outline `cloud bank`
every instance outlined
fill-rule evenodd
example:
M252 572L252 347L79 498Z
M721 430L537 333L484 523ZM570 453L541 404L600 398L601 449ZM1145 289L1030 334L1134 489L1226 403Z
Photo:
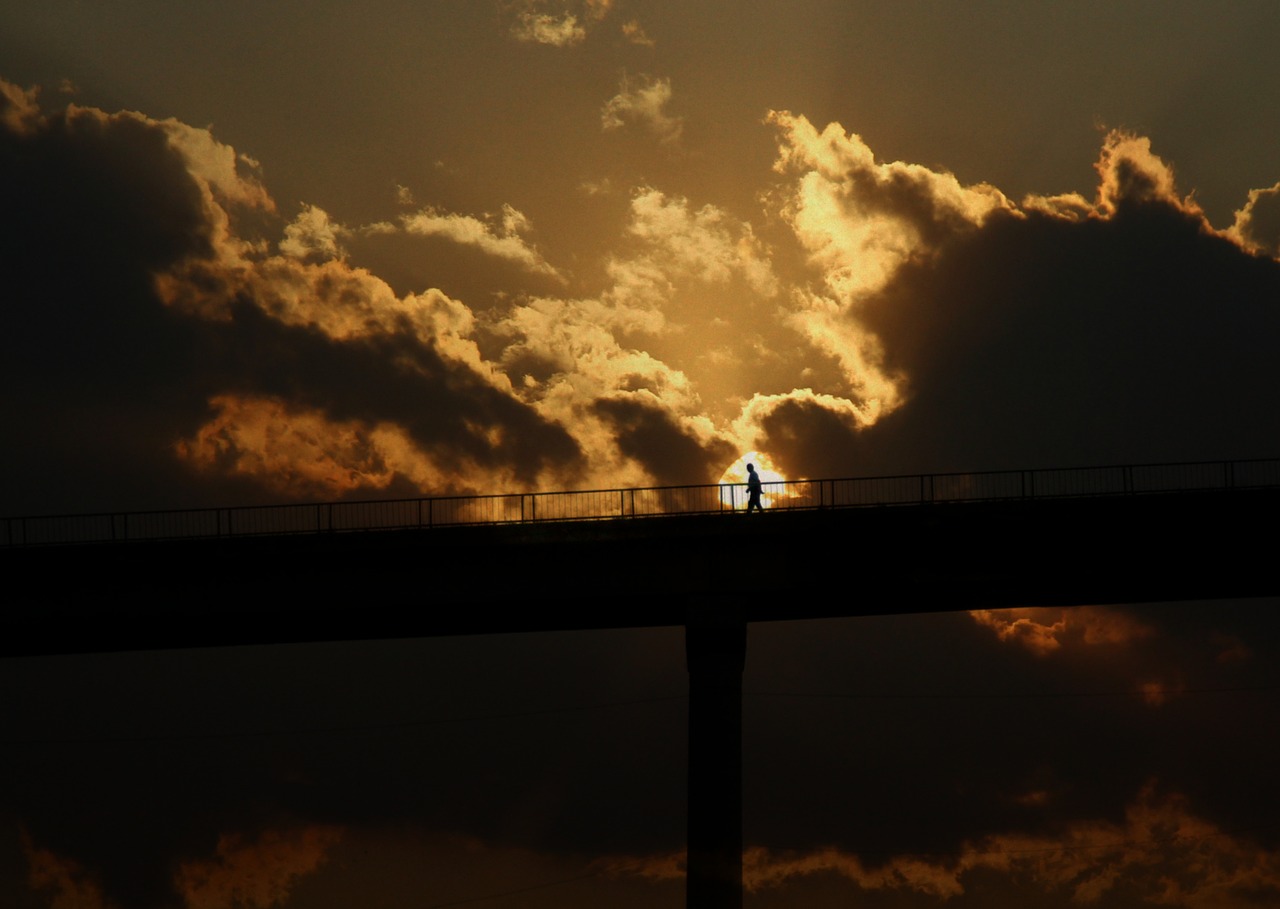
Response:
M322 497L707 482L747 449L765 452L791 477L1274 455L1280 432L1258 416L1280 404L1280 370L1272 353L1280 278L1270 224L1275 188L1253 192L1228 229L1215 230L1144 137L1110 132L1099 155L1097 196L1029 196L1018 204L990 185L965 186L951 174L909 163L879 161L859 136L782 111L768 117L779 148L757 224L649 185L634 188L624 224L590 269L555 264L531 242L533 220L508 203L493 217L426 206L392 221L351 228L313 204L283 218L252 161L202 129L139 114L73 106L45 113L35 92L4 83L0 125L6 301L3 310L8 445L17 455L2 494L9 513ZM491 300L457 299L437 287L398 291L351 253L392 236L429 238L507 267L511 289ZM629 82L605 108L605 126L640 123L668 142L681 126L666 113L668 81ZM561 291L520 287L521 275Z

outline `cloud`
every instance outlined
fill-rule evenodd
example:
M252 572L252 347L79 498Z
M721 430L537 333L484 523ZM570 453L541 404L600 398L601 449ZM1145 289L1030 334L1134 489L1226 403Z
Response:
M1268 188L1250 190L1245 206L1236 212L1234 223L1226 233L1248 251L1275 259L1280 257L1280 182Z
M825 284L842 304L852 305L884 287L902 264L928 258L941 241L956 233L977 228L996 211L1012 211L1012 204L990 185L963 187L953 175L902 162L878 163L871 149L857 134L849 134L836 122L819 132L805 117L774 110L767 119L779 132L779 155L774 169L793 178L782 203L782 212L814 265L820 269Z
M644 187L632 196L622 249L609 257L604 268L610 283L595 297L572 300L535 296L483 321L478 328L485 346L501 345L498 359L518 394L549 418L571 427L598 474L610 486L626 480L641 484L689 482L714 478L736 455L733 435L704 414L702 400L689 373L650 351L665 343L676 353L686 333L700 346L707 320L717 313L705 289L724 288L727 306L741 307L741 292L766 300L778 291L767 250L749 225L708 204L695 210L687 200ZM689 297L699 300L696 310L683 302Z
M587 36L588 29L606 16L613 5L613 0L586 0L576 3L567 3L560 0L523 0L509 5L508 13L513 19L509 33L519 41L559 47L570 47L582 43Z
M391 220L351 228L315 204L282 219L253 160L202 130L171 120L78 107L43 115L34 92L6 84L0 167L11 201L2 219L8 294L2 344L16 444L5 500L44 508L174 504L170 491L238 499L507 489L521 487L711 480L743 450L765 452L791 477L1269 455L1280 434L1254 414L1280 402L1280 370L1266 343L1280 328L1280 264L1265 254L1266 217L1275 189L1255 192L1228 230L1215 230L1145 139L1114 131L1102 141L1096 195L1029 196L1016 205L997 189L912 163L880 161L858 135L781 111L770 116L779 151L758 219L647 184L634 188L617 229L569 274L551 265L531 239L532 219L511 204L483 217L427 205ZM403 292L357 259L395 234L433 238L507 264L492 299L467 301L430 286ZM625 82L605 118L677 135L679 122L665 115L670 83L645 77Z
M402 216L401 221L405 230L412 234L431 237L441 237L462 245L472 246L490 255L513 262L532 272L557 277L561 276L521 235L531 228L526 216L509 205L504 205L499 223L495 224L472 216L441 212L430 207L413 214Z
M850 400L842 397L815 392L810 388L800 388L784 394L755 394L745 405L735 427L738 436L748 441L748 448L769 452L773 458L788 467L788 476L805 475L797 466L821 461L814 456L830 444L837 447L825 449L840 451L839 458L844 459L849 446L856 446L860 431L870 423L871 416ZM835 476L835 473L818 473L813 476Z
M516 383L517 393L547 418L574 428L575 437L601 486L688 482L695 477L705 482L728 452L722 436L700 412L700 402L686 374L642 350L619 343L618 335L629 332L657 333L664 324L659 313L613 300L561 300L538 298L516 307L488 329L505 344L500 360L509 374L524 378Z
M1126 613L1098 606L1081 606L1069 608L1024 608L970 611L969 615L980 625L991 628L1001 641L1019 644L1039 656L1055 653L1065 646L1086 647L1104 646L1121 647L1151 636L1155 630Z
M822 276L823 291L794 294L788 323L840 360L851 394L882 402L874 427L856 435L822 410L806 409L816 423L804 430L795 422L805 416L793 408L790 432L817 451L844 450L844 461L794 450L790 471L883 473L1267 456L1280 441L1279 433L1252 415L1280 403L1280 369L1261 341L1280 332L1280 309L1269 304L1280 290L1280 268L1248 246L1248 215L1238 216L1235 231L1215 230L1192 200L1178 191L1171 168L1152 152L1149 141L1119 131L1107 134L1097 164L1099 184L1095 202L1079 196L1031 197L1019 208L991 186L964 187L949 175L902 163L879 164L863 141L833 124L819 132L800 117L775 113L770 119L780 131L780 208L811 266Z
M312 873L325 862L330 851L343 835L339 827L327 826L311 826L289 830L267 830L251 841L236 835L227 835L219 838L215 858L183 861L178 867L174 877L175 887L183 898L186 909L220 909L231 906L247 909L268 909L285 904L296 881Z
M792 296L793 306L783 314L782 321L803 336L818 350L832 357L838 362L846 380L845 390L855 401L860 423L870 424L876 422L881 416L894 410L902 403L904 376L889 374L884 365L884 351L880 340L873 334L867 331L836 301L827 296L796 290Z
M883 343L863 320L862 309L893 280L904 264L929 260L941 242L952 235L978 229L995 211L1012 211L1012 205L998 190L986 185L965 188L952 175L901 162L880 163L863 140L834 123L819 132L805 117L775 110L767 119L779 134L779 153L774 169L787 178L775 203L825 287L823 294L801 287L794 289L782 320L839 365L860 424L868 425L902 405L907 375L886 364Z
M289 498L337 498L354 491L371 492L388 488L400 476L429 485L433 471L426 456L400 428L389 423L372 426L353 420L336 422L317 409L301 410L277 399L218 395L208 401L215 415L190 438L177 442L177 455L204 471L247 476Z
M284 238L277 245L282 255L301 260L324 260L345 258L346 252L341 243L343 237L349 235L350 231L333 221L325 211L315 206L305 205L292 222L284 227Z
M42 118L37 98L38 90L34 89L26 90L0 78L0 124L13 133L21 135L33 131L39 124Z
M663 269L675 275L688 275L707 282L724 283L736 274L741 276L754 292L764 297L772 297L778 289L767 252L756 238L750 224L738 223L723 211L708 203L694 212L687 199L669 196L655 189L645 187L633 196L627 234L643 243L647 249L642 260L649 266ZM616 260L610 264L616 273L627 268Z
M623 76L618 93L606 102L601 113L602 128L607 131L620 129L628 125L640 126L652 133L664 144L674 144L679 140L683 129L683 118L670 116L665 110L672 96L670 79L644 75L633 77Z
M708 421L695 418L681 418L663 407L660 401L641 395L617 395L597 400L593 409L608 425L619 451L643 466L658 485L678 485L689 477L692 465L725 463L736 457L736 448L730 441L719 436Z
M622 32L624 36L630 43L641 46L650 47L654 47L655 43L646 33L641 23L637 20L633 19L628 21L622 25Z
M1161 793L1148 785L1126 807L1122 820L1090 819L1073 822L1057 835L1036 835L1013 832L996 834L963 845L954 855L915 855L869 856L832 847L782 852L754 846L744 850L744 886L756 895L792 886L809 877L838 875L864 893L890 891L923 895L943 903L966 894L968 885L989 887L993 878L1001 878L1009 891L1034 902L1058 894L1074 905L1093 905L1104 899L1210 909L1244 909L1260 905L1259 899L1280 897L1280 852L1261 848L1244 836L1231 833L1196 815L1185 797ZM658 878L680 873L671 857L660 855L649 859L616 859L608 866L616 873Z
M48 894L49 909L116 909L117 904L106 898L99 882L79 862L57 855L51 850L34 845L29 835L24 831L21 838L22 848L28 864L28 885L31 890Z
M1188 198L1179 198L1172 168L1152 152L1150 139L1118 130L1109 132L1105 138L1100 157L1095 166L1100 178L1097 208L1099 215L1114 215L1123 208L1150 203L1163 203L1193 218L1203 218L1201 210Z
M567 13L558 18L549 14L528 11L519 13L516 24L512 26L511 34L518 40L543 44L558 47L572 46L584 40L586 36L586 30L580 26L576 16Z
M11 294L3 311L3 359L12 423L34 441L20 443L3 491L9 507L119 508L118 495L140 507L216 495L252 500L254 490L299 490L309 475L318 491L360 480L350 489L458 489L475 479L485 491L505 482L522 485L546 468L556 486L571 482L579 464L577 447L568 434L513 397L506 377L483 359L469 334L475 321L469 308L433 289L399 296L381 279L344 261L339 240L349 234L314 206L283 228L282 256L270 256L267 239L242 232L253 215L274 216L274 205L242 157L204 132L172 122L71 106L28 129L0 131L0 178L5 182L4 257ZM510 208L497 235L484 224L467 236L537 268L549 269L516 236L528 223ZM333 435L320 447L347 470L344 481L321 480L301 461L285 469L285 453L304 459L315 451L297 442L323 431ZM375 451L406 471L391 483L356 452ZM248 465L280 464L282 474L273 482ZM273 448L251 455L243 447L255 439ZM548 461L539 450L540 435L557 451ZM269 415L284 421L269 432L261 423ZM95 452L92 466L77 465L87 449ZM219 477L210 466L237 465ZM222 439L216 458L208 446Z

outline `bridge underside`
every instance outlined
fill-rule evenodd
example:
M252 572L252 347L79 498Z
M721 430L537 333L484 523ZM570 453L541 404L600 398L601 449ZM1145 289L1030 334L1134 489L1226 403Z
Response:
M1166 601L1275 595L1279 591L1270 541L1253 528L1272 526L1280 501L1276 490L950 504L441 529L6 549L0 555L8 587L0 652L9 655L687 624L690 611L710 599L731 605L746 622L1018 606Z

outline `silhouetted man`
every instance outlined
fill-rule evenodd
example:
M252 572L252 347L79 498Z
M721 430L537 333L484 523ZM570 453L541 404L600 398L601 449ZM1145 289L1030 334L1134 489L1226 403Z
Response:
M750 513L753 508L762 512L761 496L762 492L762 484L760 478L755 469L753 464L748 463L746 467L748 473L748 477L746 483L749 496L746 512Z

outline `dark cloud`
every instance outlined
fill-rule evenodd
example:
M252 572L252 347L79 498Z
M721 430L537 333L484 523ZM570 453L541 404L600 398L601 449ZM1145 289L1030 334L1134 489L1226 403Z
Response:
M108 117L81 110L49 118L27 133L0 130L0 257L5 287L0 313L0 364L7 415L4 444L8 451L0 496L7 509L101 507L118 495L126 502L161 475L176 479L162 456L178 433L192 424L191 409L204 403L191 397L184 363L199 340L195 330L161 308L151 289L151 273L189 255L208 254L212 245L198 187L157 127L131 115ZM143 494L141 501L154 505L164 500Z
M683 641L678 628L117 655L9 662L0 667L6 687L29 695L4 707L4 809L22 820L31 843L75 865L121 907L170 906L176 868L210 862L229 838L246 848L285 831L324 830L351 840L380 831L445 831L486 844L572 856L667 856L683 847L686 707ZM1161 823L1187 822L1191 849L1239 842L1274 851L1277 833L1262 810L1277 798L1274 661L1280 656L1273 602L1233 605L1159 605L1083 615L1037 615L1039 622L1067 621L1060 649L1040 654L959 613L752 625L744 681L744 803L747 846L803 857L835 848L873 871L910 861L958 876L978 906L982 887L956 862L991 836L996 848L1032 850L1046 862L1099 871L1111 858L1096 847L1139 835L1131 816L1145 806L1184 805ZM1141 685L1156 679L1179 689L1158 706L1141 697ZM1224 664L1218 657L1223 636L1247 644L1252 656ZM1109 618L1143 634L1071 632ZM1059 850L1082 824L1093 849ZM505 887L472 884L470 895ZM889 889L917 890L904 878Z
M776 410L765 425L770 440L799 474L817 475L1016 468L1273 456L1280 447L1280 427L1263 416L1280 406L1280 366L1271 349L1280 329L1280 263L1248 252L1207 228L1201 217L1163 198L1151 198L1151 180L1133 174L1113 215L1074 220L1038 213L992 215L981 228L952 235L929 259L904 264L885 288L862 306L859 317L883 342L888 368L906 375L906 404L864 431L817 402L795 402Z
M859 425L848 412L836 409L830 403L818 398L791 396L773 403L758 423L764 434L758 448L771 453L786 476L837 477L870 472L864 465L871 459L865 448L875 439L871 434L860 431Z
M211 418L216 396L252 394L368 426L394 421L437 467L436 475L406 488L450 491L463 462L530 484L548 464L571 472L581 453L569 435L456 358L444 354L392 313L355 336L339 337L315 325L291 324L264 312L276 295L315 293L324 305L361 311L362 297L377 280L334 263L328 269L300 263L247 281L253 262L233 259L247 248L227 231L227 219L251 184L231 185L232 152L199 131L133 114L106 115L91 109L72 108L48 117L6 115L0 134L0 261L6 286L0 313L0 380L5 388L7 469L0 486L4 512L81 511L258 501L276 494L271 482L220 471L196 473L178 458L179 446ZM155 280L166 273L171 279L163 299ZM288 491L297 496L323 490L294 485ZM271 281L295 281L279 290Z
M452 476L463 472L462 462L468 459L491 471L509 467L523 483L533 484L542 466L571 464L581 456L576 444L564 429L540 419L530 408L442 356L407 329L373 334L339 343L314 328L285 325L265 315L256 305L244 301L234 305L232 322L208 327L210 335L223 335L223 357L208 369L211 386L228 391L271 396L323 411L335 420L389 421L401 426L422 449L433 454L442 469L436 489L449 490Z
M1272 652L1278 643L1271 602L1217 606L1163 604L1119 613L1140 619L1152 633L1132 641L1079 639L1048 656L997 638L965 615L898 617L759 628L751 640L746 676L747 798L748 840L778 850L807 850L829 843L877 864L904 853L939 862L987 836L1018 831L1029 836L1055 837L1073 823L1097 819L1120 823L1145 786L1185 796L1198 814L1228 831L1248 830L1271 849L1277 837L1256 808L1276 794L1276 782L1253 754L1274 754L1280 739L1256 720L1277 695L1265 657L1226 667L1218 659L1213 634L1231 634ZM1183 691L1158 706L1140 696L1143 682L1173 680Z
M701 440L677 423L670 413L659 406L647 404L634 396L603 399L595 403L595 411L611 425L621 452L641 463L660 485L672 485L713 482L717 480L725 465L733 460L736 453L730 444L720 439Z
M1073 223L1032 214L1023 219L995 218L981 231L953 242L933 264L908 266L867 312L866 319L910 377L908 405L876 429L890 455L880 463L936 464L968 469L1271 456L1280 444L1280 430L1259 416L1280 405L1280 368L1269 343L1280 331L1280 264L1249 255L1169 204L1154 201L1124 205L1113 217Z
M7 706L0 764L8 781L2 804L24 823L33 844L79 862L119 906L171 906L172 874L180 863L210 859L224 835L253 842L272 830L321 826L337 830L443 830L514 846L591 854L597 850L675 850L683 838L684 656L678 629L566 635L524 635L274 648L247 648L93 657L0 666L0 675L31 693L26 704Z

